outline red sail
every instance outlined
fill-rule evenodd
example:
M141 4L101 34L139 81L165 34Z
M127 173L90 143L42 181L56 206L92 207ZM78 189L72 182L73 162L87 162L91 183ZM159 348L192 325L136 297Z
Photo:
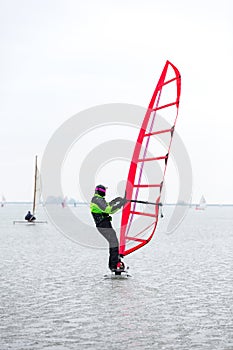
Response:
M159 208L161 204L161 196L170 150L172 140L178 114L181 85L181 79L179 71L171 62L167 61L158 82L147 110L142 124L134 150L129 170L126 188L126 196L129 201L123 209L122 213L120 237L120 255L124 256L142 247L150 241L156 229L159 216ZM170 126L164 129L158 119L159 114L168 122ZM161 146L161 142L158 142L157 135L168 139L163 143L169 146Z

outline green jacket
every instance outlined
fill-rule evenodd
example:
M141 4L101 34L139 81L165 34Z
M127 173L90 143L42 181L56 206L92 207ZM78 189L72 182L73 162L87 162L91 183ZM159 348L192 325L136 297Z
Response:
M110 214L113 214L117 212L123 205L122 198L118 197L114 199L110 202L106 202L105 198L97 194L95 194L92 199L91 201L90 208L92 215L97 226L102 222L105 220L111 221L112 218L111 218Z

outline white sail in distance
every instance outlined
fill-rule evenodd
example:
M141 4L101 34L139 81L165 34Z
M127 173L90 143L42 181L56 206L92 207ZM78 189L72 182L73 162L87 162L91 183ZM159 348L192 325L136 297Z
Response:
M34 182L34 186L33 199L33 203L32 214L35 215L36 209L40 202L41 190L41 184L40 175L37 163L37 155L35 158L35 165Z
M207 206L207 203L205 198L202 194L202 196L198 205L196 205L196 210L205 210Z

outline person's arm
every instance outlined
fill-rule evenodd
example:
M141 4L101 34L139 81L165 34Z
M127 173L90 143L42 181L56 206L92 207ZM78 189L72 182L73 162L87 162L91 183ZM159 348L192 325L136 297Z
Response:
M124 198L120 197L118 197L114 199L108 204L111 206L111 212L112 214L116 212L122 207L123 207L126 202Z
M125 203L124 199L120 197L118 197L109 202L108 204L104 198L96 197L92 200L92 204L96 205L98 209L99 211L99 209L104 213L109 214L113 214L119 210Z

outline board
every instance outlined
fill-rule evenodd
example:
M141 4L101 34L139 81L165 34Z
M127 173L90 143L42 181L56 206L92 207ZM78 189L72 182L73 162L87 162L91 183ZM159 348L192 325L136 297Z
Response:
M131 274L126 273L122 273L119 275L115 275L115 273L108 273L110 274L106 274L104 275L104 279L127 279L133 276L129 275Z
M132 277L128 272L127 268L126 270L119 270L115 271L118 273L112 272L108 273L110 274L105 274L104 277L106 279L127 279L128 277Z
M31 221L23 220L25 221L21 220L17 220L12 222L14 223L12 224L18 224L16 223L21 224L28 224L26 225L31 224L46 223L48 222L46 221Z

